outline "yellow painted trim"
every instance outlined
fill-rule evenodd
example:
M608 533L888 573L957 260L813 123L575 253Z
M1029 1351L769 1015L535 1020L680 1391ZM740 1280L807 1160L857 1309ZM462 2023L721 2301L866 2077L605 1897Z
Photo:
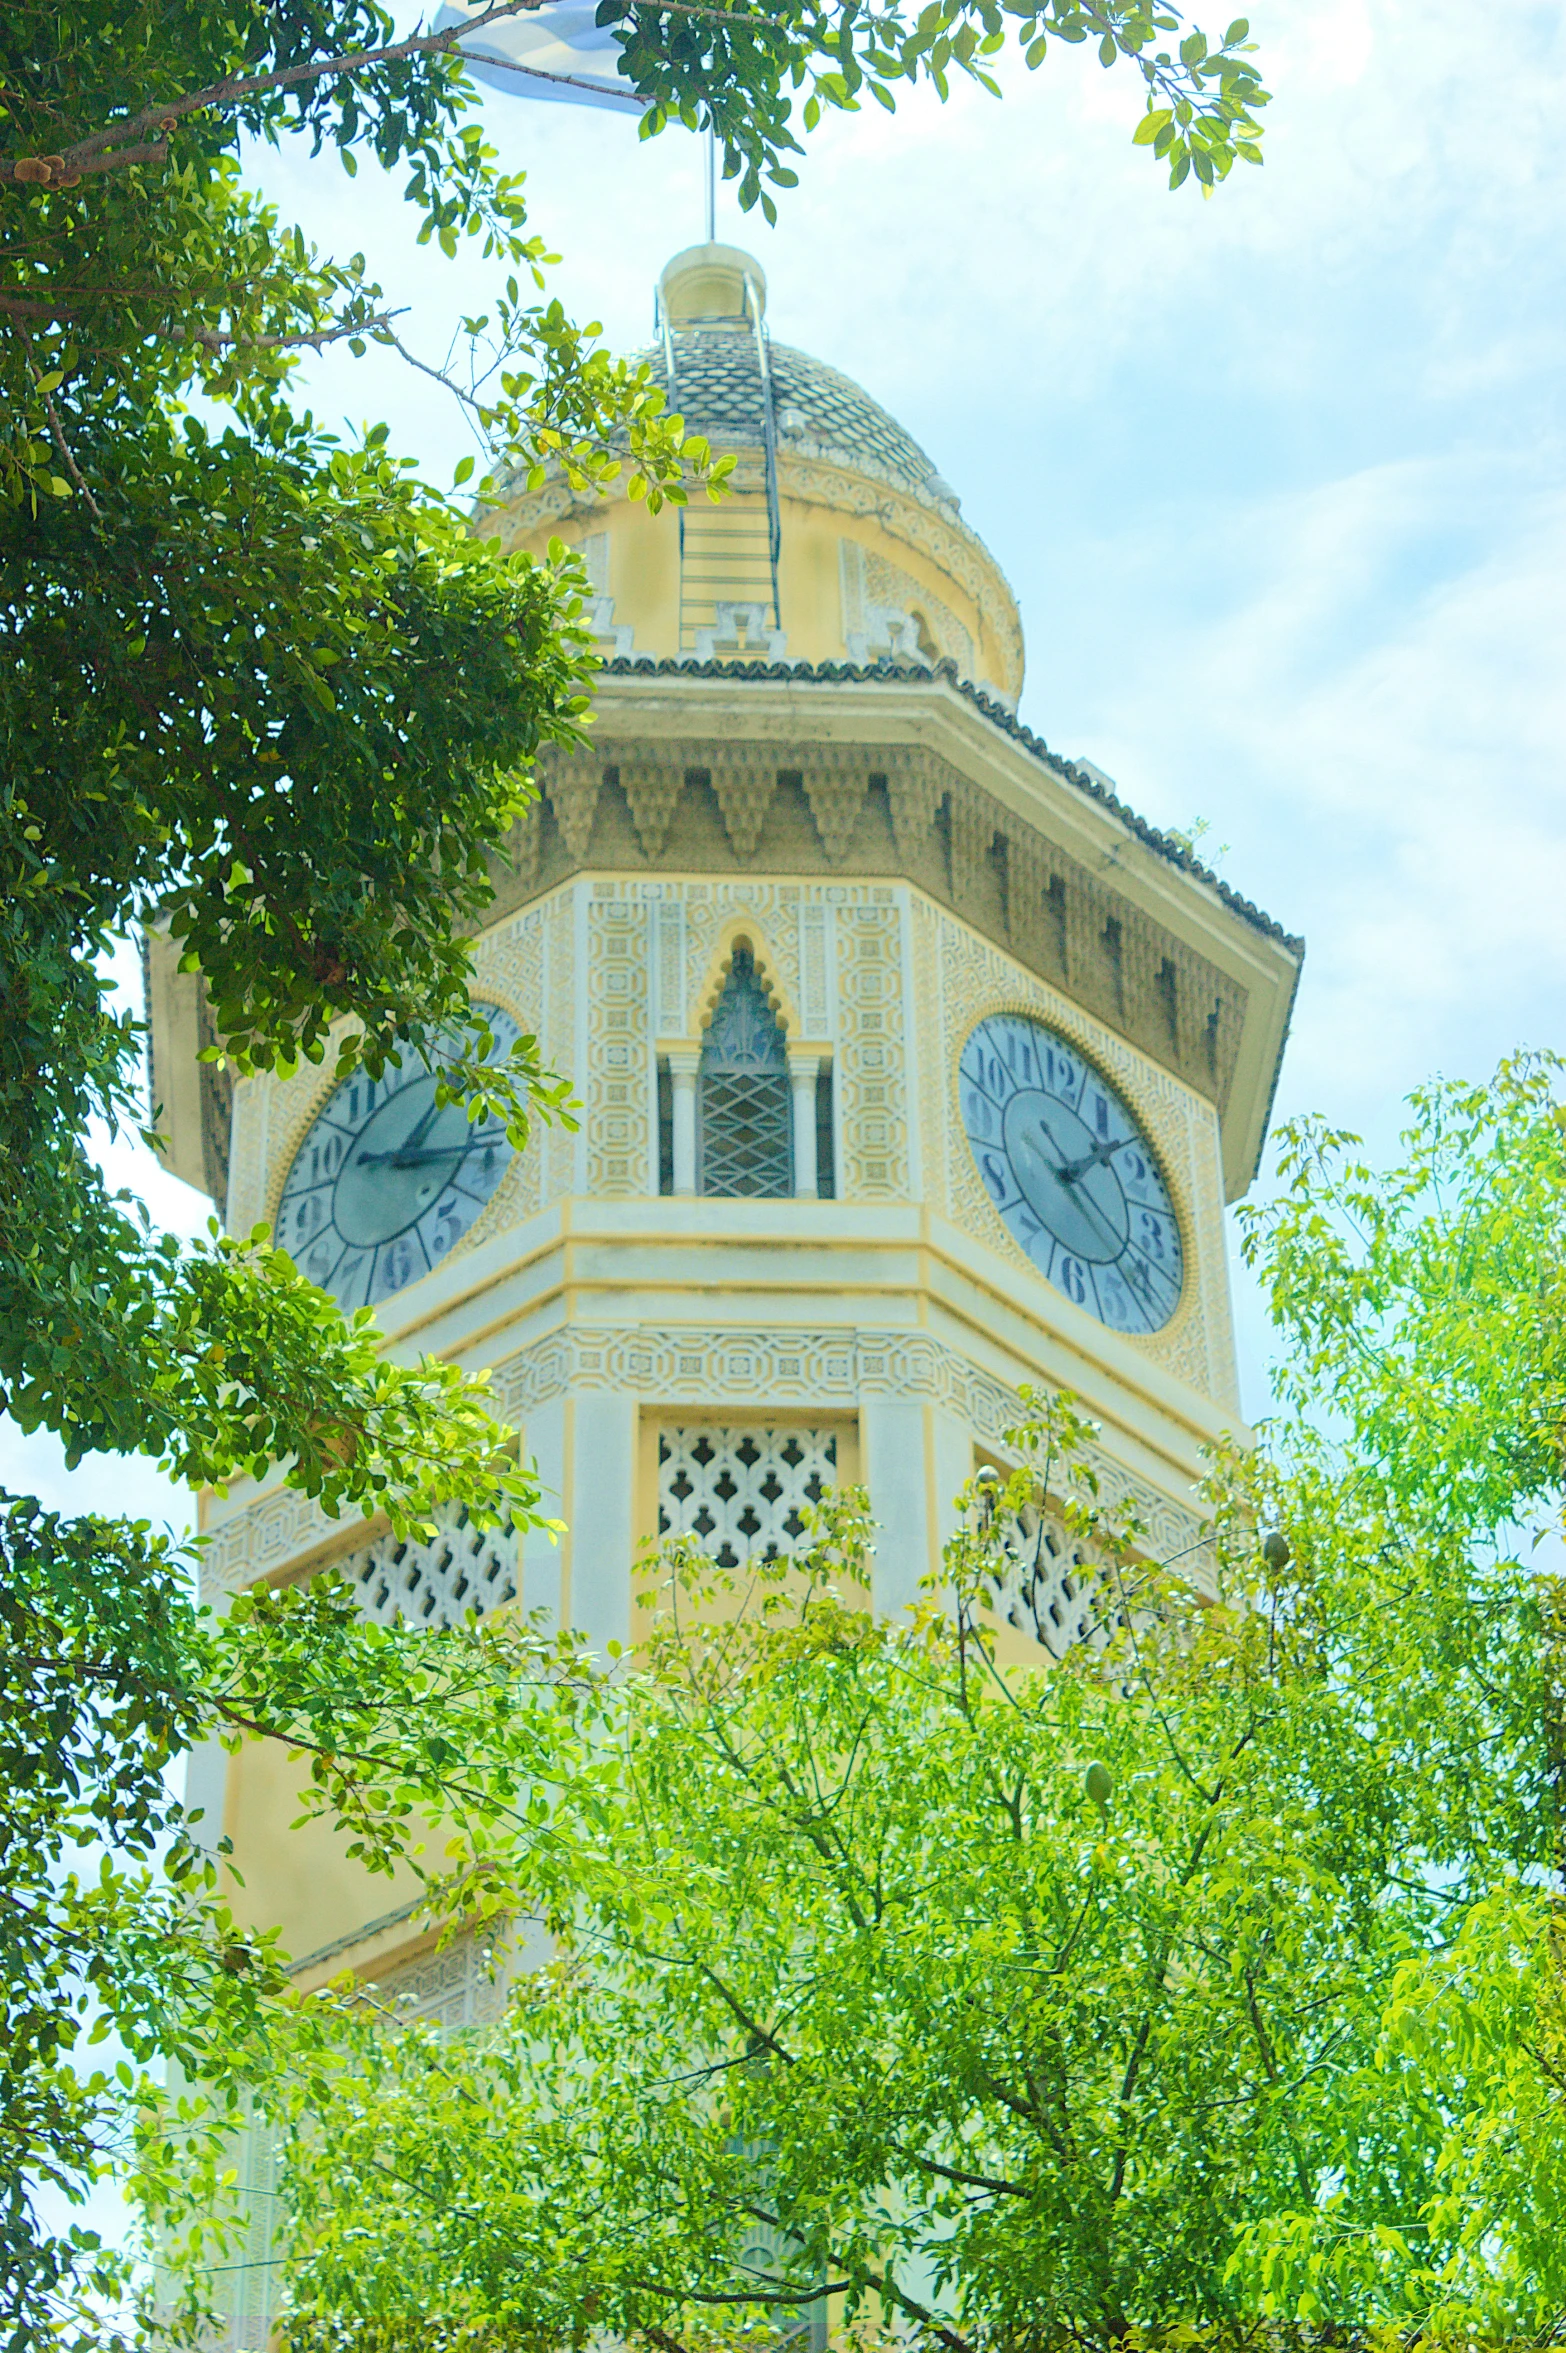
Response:
M928 1329L932 1287L923 1276L879 1286L869 1283L835 1284L825 1277L792 1279L759 1275L700 1282L671 1277L573 1276L568 1272L505 1314L435 1353L447 1359L460 1359L552 1306L564 1305L567 1323L579 1320L571 1313L577 1302L599 1296L676 1297L692 1302L735 1296L830 1298L838 1308L851 1300L918 1303L914 1327ZM927 1257L982 1295L1029 1318L1046 1341L1082 1359L1093 1375L1190 1433L1194 1444L1208 1444L1207 1433L1166 1401L1124 1375L1086 1356L1083 1345L1057 1328L1043 1324L1003 1286L977 1272L931 1238ZM1020 1352L960 1300L943 1294L938 1302L943 1315L1016 1359ZM887 1241L845 1239L823 1243L822 1248L908 1253L918 1259L920 1246L910 1239ZM666 1236L667 1244L705 1249L750 1244L750 1237ZM421 1321L428 1324L452 1312L443 1305ZM1113 1337L1134 1346L1138 1335L1116 1333ZM781 1250L798 1250L798 1243L763 1244ZM420 1328L417 1324L396 1335L401 1342ZM1185 1387L1175 1375L1164 1375L1174 1386ZM852 1318L844 1318L844 1329L852 1329Z

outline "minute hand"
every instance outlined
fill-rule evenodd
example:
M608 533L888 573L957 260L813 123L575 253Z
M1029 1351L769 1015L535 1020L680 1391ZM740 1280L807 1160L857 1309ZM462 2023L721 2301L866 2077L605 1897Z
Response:
M1089 1151L1075 1160L1061 1165L1055 1172L1059 1180L1068 1184L1074 1183L1088 1168L1107 1164L1114 1154L1134 1142L1136 1138L1129 1136L1110 1143L1101 1143L1090 1147Z
M356 1165L390 1164L395 1167L404 1168L440 1161L450 1161L481 1149L493 1149L501 1140L500 1135L481 1137L472 1141L445 1147L429 1147L411 1150L404 1148L358 1155Z

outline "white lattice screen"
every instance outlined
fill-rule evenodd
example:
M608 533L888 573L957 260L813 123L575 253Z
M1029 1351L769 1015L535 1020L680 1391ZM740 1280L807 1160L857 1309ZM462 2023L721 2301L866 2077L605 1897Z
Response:
M237 2138L235 2196L243 2214L244 2232L236 2262L217 2286L227 2308L227 2321L208 2342L209 2353L263 2353L276 2342L275 2314L281 2266L276 2240L281 2201L278 2129L251 2115ZM443 2034L496 2024L504 2015L510 1986L520 1966L545 1956L512 1952L498 1971L486 1965L486 1948L468 1936L440 1951L430 1951L387 1968L365 1988L394 2028L422 2022Z
M1089 1548L1072 1535L1059 1518L1030 1504L1004 1524L1003 1538L1012 1566L996 1589L997 1607L1008 1623L1040 1643L1055 1658L1060 1659L1072 1645L1083 1644L1102 1651L1124 1621L1113 1596L1107 1592Z
M467 1936L446 1947L397 1964L378 1976L369 1990L395 2024L424 2023L445 2033L497 2022L504 2014L509 1983L516 1962L495 1972L486 1966L486 1955L476 1939Z
M471 1522L465 1505L446 1505L436 1515L437 1535L431 1544L402 1539L389 1532L333 1565L355 1589L363 1615L386 1626L400 1621L413 1628L450 1629L460 1626L470 1611L482 1616L514 1597L516 1590L516 1536L509 1527L481 1530Z
M659 1528L662 1535L692 1535L719 1567L734 1568L753 1558L792 1555L807 1537L802 1511L836 1483L837 1433L828 1429L698 1425L664 1427L659 1434Z

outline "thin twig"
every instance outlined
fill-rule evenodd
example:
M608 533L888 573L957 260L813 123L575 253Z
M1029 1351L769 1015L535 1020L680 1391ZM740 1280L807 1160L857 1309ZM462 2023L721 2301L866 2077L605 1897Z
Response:
M440 384L463 404L473 409L481 420L487 420L489 413L483 405L442 370L423 361L410 351L394 333L385 338L405 361Z
M42 373L38 368L31 338L19 319L17 325L49 421L53 436L69 475L95 521L102 524L103 515L79 469L67 442L51 392L44 387Z
M168 329L169 340L194 342L209 350L218 351L231 347L254 349L310 347L319 351L327 344L353 336L368 335L388 325L391 319L403 315L410 306L403 306L398 310L377 314L358 323L345 323L329 328L285 334L255 335L222 332L206 329L189 329L177 323Z

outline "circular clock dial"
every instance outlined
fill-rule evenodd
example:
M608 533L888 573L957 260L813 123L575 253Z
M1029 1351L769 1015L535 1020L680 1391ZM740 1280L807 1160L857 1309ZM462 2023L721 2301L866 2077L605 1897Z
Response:
M1116 1091L1062 1038L1026 1016L1002 1014L979 1023L964 1046L959 1067L959 1096L966 1134L989 1195L1012 1237L1053 1286L1114 1330L1149 1333L1167 1323L1179 1300L1184 1273L1180 1228L1166 1187L1139 1126Z
M346 1311L381 1301L431 1270L453 1247L494 1193L514 1153L503 1126L493 1120L472 1124L461 1105L436 1106L437 1075L410 1058L400 1069L387 1069L378 1081L357 1073L336 1089L302 1143L285 1182L278 1210L277 1238L310 1281L331 1292ZM520 1034L517 1022L496 1007L483 1006L500 1058Z

